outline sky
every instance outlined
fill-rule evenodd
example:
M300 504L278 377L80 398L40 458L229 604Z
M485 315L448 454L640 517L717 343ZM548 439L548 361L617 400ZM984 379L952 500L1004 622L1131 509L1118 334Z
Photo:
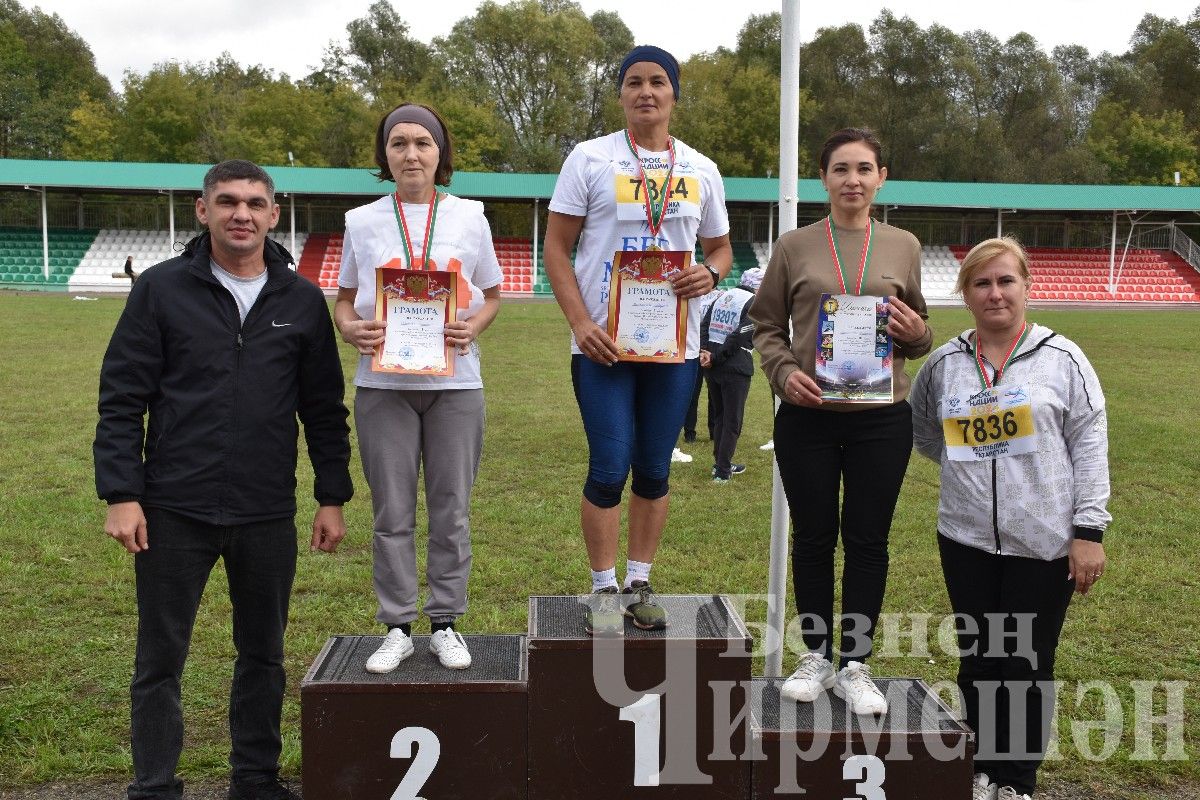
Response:
M99 69L119 91L125 71L145 74L154 64L166 61L209 62L225 50L244 66L259 64L298 79L320 66L322 54L331 41L345 42L346 23L365 15L372 0L207 0L203 3L133 0L18 0L23 6L57 14L92 47ZM974 3L961 0L894 0L884 3L867 0L851 3L800 1L800 40L809 42L819 28L856 23L865 29L884 7L925 27L937 22L959 33L983 28L1002 40L1022 31L1032 34L1047 52L1059 44L1082 44L1094 55L1104 51L1123 53L1141 17L1148 13L1185 22L1200 5L1200 0L1150 0L1106 4L1099 15L1095 0L1008 0L1003 3ZM616 11L640 43L658 44L683 60L696 53L735 47L737 33L748 16L781 9L781 0L712 1L578 0L585 12ZM413 37L425 42L448 33L456 21L473 13L478 0L446 0L436 3L393 1ZM655 11L653 25L643 25L647 8Z

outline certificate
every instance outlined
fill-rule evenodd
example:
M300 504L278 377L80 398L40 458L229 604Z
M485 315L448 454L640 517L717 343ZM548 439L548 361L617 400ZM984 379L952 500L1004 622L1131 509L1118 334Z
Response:
M620 361L682 363L685 357L688 316L688 302L675 294L669 278L690 266L691 251L617 251L614 256L610 287L607 332L618 348Z
M376 318L387 323L384 341L376 349L371 366L372 371L404 374L450 376L454 374L453 346L447 343L444 328L457 308L458 276L452 272L403 269L400 259L395 259L376 270Z
M886 331L888 316L887 297L842 294L823 294L820 303L817 329L815 378L824 401L855 403L878 402L893 402L892 370L893 343Z

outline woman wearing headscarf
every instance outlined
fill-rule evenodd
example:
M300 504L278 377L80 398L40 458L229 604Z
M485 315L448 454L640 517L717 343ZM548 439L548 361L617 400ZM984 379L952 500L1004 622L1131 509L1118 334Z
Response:
M723 186L715 163L669 133L671 115L679 96L679 70L677 60L660 47L638 46L623 59L618 78L619 103L625 115L626 129L579 144L565 161L552 198L544 248L545 267L557 300L572 330L572 379L589 447L589 468L581 502L581 523L591 569L592 600L586 625L591 632L620 632L623 612L641 629L663 629L667 623L666 612L657 601L649 582L650 571L668 515L670 458L695 384L699 346L699 319L696 304L689 304L684 363L625 362L606 331L612 263L615 251L694 250L698 240L705 258L672 276L673 292L682 299L697 299L712 290L733 265ZM628 555L623 598L617 594L616 567L623 488L632 471L632 493L628 502Z

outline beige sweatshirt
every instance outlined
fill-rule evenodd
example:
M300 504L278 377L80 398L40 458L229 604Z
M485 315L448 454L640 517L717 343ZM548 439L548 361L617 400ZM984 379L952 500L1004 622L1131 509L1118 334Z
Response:
M784 387L789 374L800 368L814 378L818 304L822 293L840 294L835 264L830 251L823 220L784 234L774 245L772 257L750 314L755 324L754 345L760 354L763 369L777 395L787 403ZM929 318L920 283L921 249L918 240L908 232L876 221L871 259L861 293L865 295L896 296L925 319ZM911 382L904 369L906 359L926 354L931 348L932 334L929 328L918 342L904 343L894 341L893 384L895 403L906 399ZM847 292L854 293L865 230L836 229L839 250L847 273ZM827 402L821 408L840 411L858 411L888 405L883 403L849 403ZM789 333L789 320L796 339Z

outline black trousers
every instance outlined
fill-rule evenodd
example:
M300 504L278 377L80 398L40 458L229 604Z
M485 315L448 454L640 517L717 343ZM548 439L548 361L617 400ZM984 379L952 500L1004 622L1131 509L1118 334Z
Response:
M888 567L888 536L894 509L912 449L911 408L906 400L890 406L862 411L841 412L782 403L776 415L774 429L775 453L792 520L793 538L792 560L794 593L798 613L802 615L804 646L834 662L833 644L834 556L840 532L844 553L838 667L870 657L874 632L884 597Z
M283 663L283 643L297 554L296 528L292 518L227 527L212 525L160 509L146 508L149 548L134 557L139 621L134 675L131 686L131 732L134 779L127 792L130 800L182 797L182 782L175 773L183 745L184 730L180 693L180 681L200 600L210 573L219 557L224 560L232 606L232 638L237 651L229 704L231 778L255 783L278 775L281 746L280 720L286 680Z
M942 567L952 608L959 617L958 630L960 665L957 682L963 696L967 722L977 734L976 772L984 772L999 786L1009 785L1022 794L1033 794L1051 729L1054 704L1053 670L1056 650L1075 583L1068 579L1067 556L1051 561L997 554L964 545L938 535Z
M713 441L714 464L717 477L730 478L732 459L741 433L746 402L752 377L710 369L708 377L710 389L710 407L714 418Z
M685 416L684 429L685 437L694 439L697 433L696 429L698 414L698 405L702 390L704 386L708 369L698 369L694 389L688 409ZM710 440L714 435L714 415L711 400L711 387L710 390L710 397L707 409L707 429Z

